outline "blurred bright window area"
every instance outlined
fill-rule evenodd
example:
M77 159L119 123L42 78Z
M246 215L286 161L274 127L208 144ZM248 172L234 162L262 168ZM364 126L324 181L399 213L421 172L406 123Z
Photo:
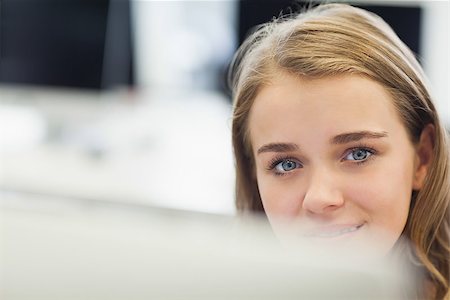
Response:
M33 195L133 205L155 206L230 215L234 215L234 167L231 143L231 96L226 84L227 69L234 52L248 31L256 24L269 20L293 1L155 1L133 0L64 1L2 0L0 4L0 192L2 197L14 195ZM419 57L430 80L437 104L446 125L450 126L449 87L449 15L447 1L360 1L355 4L418 9L417 37Z

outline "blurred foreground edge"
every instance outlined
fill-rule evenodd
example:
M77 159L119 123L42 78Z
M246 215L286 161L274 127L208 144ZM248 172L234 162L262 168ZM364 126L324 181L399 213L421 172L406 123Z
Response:
M41 199L19 199L15 196L2 194L0 210L0 298L5 300L34 299L282 299L407 299L409 274L402 274L383 263L364 263L356 258L353 263L338 256L331 259L325 252L305 247L298 251L287 251L280 246L263 220L251 217L241 218L153 208L127 208L106 204L73 203L52 205Z

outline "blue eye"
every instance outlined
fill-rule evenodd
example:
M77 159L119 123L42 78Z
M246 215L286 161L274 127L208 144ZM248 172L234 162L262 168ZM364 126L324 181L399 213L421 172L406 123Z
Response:
M285 159L275 165L274 168L278 173L283 173L288 172L301 167L301 164L297 162L290 159Z
M372 155L373 155L373 152L371 150L362 148L358 148L354 149L349 153L345 156L345 160L356 161L364 161Z

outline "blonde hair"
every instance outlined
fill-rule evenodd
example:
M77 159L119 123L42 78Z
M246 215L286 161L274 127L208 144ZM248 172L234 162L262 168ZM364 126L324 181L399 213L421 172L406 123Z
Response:
M423 130L428 123L435 126L434 156L423 188L412 195L410 212L403 235L414 244L414 253L410 260L423 267L432 286L435 299L448 298L449 264L449 211L450 185L449 172L450 158L448 137L440 121L426 86L423 71L410 49L401 41L390 27L379 17L364 10L343 4L326 4L313 8L294 17L277 19L260 27L244 41L235 56L230 73L234 102L232 133L236 167L236 204L239 211L264 211L259 193L256 179L253 155L249 139L247 121L253 101L261 88L282 71L299 76L316 77L330 76L349 73L363 75L383 85L392 96L393 102L410 136L412 143L417 143Z

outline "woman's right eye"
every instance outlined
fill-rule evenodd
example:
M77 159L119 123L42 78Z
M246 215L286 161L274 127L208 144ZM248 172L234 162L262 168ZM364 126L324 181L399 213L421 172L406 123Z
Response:
M290 159L284 159L278 162L279 163L274 164L273 168L277 174L283 174L291 171L298 168L302 168L302 165L298 162L294 160Z

